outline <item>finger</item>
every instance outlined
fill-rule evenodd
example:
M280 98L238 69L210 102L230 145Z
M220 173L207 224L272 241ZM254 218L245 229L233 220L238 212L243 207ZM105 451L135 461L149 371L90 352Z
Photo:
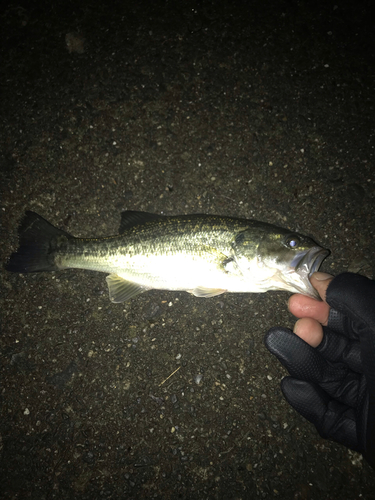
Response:
M322 389L307 382L295 379L291 377L285 377L281 383L281 388L284 395L289 404L308 420L314 424L322 438L330 438L348 447L357 451L362 451L358 442L355 413L353 409L343 404L331 399Z
M363 373L360 351L360 344L358 341L348 340L348 338L328 328L323 328L319 322L311 318L302 318L296 322L293 330L296 335L313 347L319 347L319 353L323 355L325 359L331 362L347 365L349 369L357 373Z
M363 369L361 357L361 350L360 341L349 339L345 336L332 330L328 327L323 327L323 338L318 347L319 352L323 355L326 360L332 363L340 363L347 366L352 371L359 374L363 373Z
M286 328L278 327L273 327L267 333L265 337L265 342L266 346L279 360L287 369L293 377L320 384L323 380L337 381L345 375L346 371L343 367L334 368L330 366L317 351L317 350L309 345L302 339Z
M359 374L352 372L345 366L340 363L334 364L327 361L317 349L312 347L288 329L280 327L274 327L269 330L266 335L264 340L266 346L272 354L274 354L289 372L291 376L310 383L319 385L329 396L349 406L355 407L361 378Z
M300 294L296 294L291 296L288 303L288 307L291 313L295 316L299 318L303 318L305 317L312 318L318 321L323 325L327 325L330 307L324 302L318 301L312 298Z
M322 326L319 321L311 318L306 317L301 319L297 321L294 327L294 333L311 346L316 347L320 344L323 339L323 330Z
M291 313L297 317L302 318L306 317L315 319L325 326L327 325L330 307L325 301L327 287L333 279L333 276L325 273L317 272L310 277L310 282L319 293L324 302L318 301L310 297L298 294L291 296L289 300L288 307Z
M325 273L321 272L317 272L312 274L313 275L309 278L311 283L318 292L323 301L327 300L326 299L326 291L330 283L333 279L334 278L332 275Z

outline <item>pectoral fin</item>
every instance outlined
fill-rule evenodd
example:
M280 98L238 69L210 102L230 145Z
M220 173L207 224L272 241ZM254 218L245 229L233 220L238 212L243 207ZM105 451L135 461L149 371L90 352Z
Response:
M107 285L108 283L109 294L111 302L116 303L120 303L126 301L135 296L149 289L136 283L128 281L122 278L115 274L111 274L106 277Z
M209 288L199 286L192 290L188 290L189 292L198 297L202 297L207 298L216 296L225 293L226 291L225 289L221 289Z

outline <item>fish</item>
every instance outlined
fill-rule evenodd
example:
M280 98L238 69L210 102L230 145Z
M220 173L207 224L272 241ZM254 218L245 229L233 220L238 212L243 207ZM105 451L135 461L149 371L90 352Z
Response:
M110 300L114 303L121 303L151 289L178 291L186 291L197 297L213 297L225 293L261 293L271 290L282 290L306 295L318 299L318 294L309 281L311 274L316 271L330 252L313 241L310 237L260 221L214 215L197 214L169 216L136 211L126 211L122 213L119 234L100 238L79 238L55 227L35 212L27 211L19 226L19 249L10 256L5 266L8 271L18 273L31 273L75 268L109 273L106 278Z

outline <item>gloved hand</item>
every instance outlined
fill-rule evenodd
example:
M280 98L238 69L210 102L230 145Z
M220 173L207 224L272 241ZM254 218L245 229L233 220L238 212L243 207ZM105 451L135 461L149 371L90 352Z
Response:
M316 348L312 347L298 336L286 328L279 327L271 328L265 336L265 345L280 361L287 369L291 376L283 379L281 383L282 392L289 403L303 416L315 425L322 438L329 438L363 454L372 467L375 468L375 282L360 275L345 273L334 278L328 286L325 299L330 307L327 326L323 326L323 340Z

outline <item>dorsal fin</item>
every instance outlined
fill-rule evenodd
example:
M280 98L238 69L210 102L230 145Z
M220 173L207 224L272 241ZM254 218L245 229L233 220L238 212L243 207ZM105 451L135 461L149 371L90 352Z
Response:
M153 220L159 220L165 217L162 215L154 214L146 212L138 211L126 211L121 213L121 221L119 229L120 234L129 229L138 225L140 225Z

